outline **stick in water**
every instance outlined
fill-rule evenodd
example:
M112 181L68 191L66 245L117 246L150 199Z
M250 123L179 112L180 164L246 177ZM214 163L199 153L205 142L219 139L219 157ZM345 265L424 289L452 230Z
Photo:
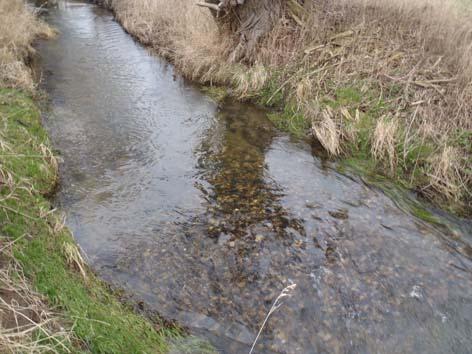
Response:
M283 304L282 300L287 297L291 297L291 292L296 288L296 284L292 284L283 289L279 296L278 296L274 302L274 303L266 316L258 333L254 341L250 350L249 354L253 354L252 353L259 338L270 316L279 308L283 305Z

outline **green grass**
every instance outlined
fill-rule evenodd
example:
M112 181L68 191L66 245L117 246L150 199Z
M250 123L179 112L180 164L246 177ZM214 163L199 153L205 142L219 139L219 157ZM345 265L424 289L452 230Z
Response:
M281 78L281 73L272 69L270 72L270 76L265 85L260 92L253 93L256 98L256 102L261 105L272 108L280 108L284 106L285 99L284 95L283 86L284 84L280 82Z
M310 122L299 112L292 106L288 104L283 111L279 112L273 112L268 114L268 118L273 122L275 126L281 130L289 132L293 135L299 138L306 137L308 134L310 127Z
M73 352L111 353L163 353L169 350L169 339L174 339L182 335L182 331L175 327L167 327L160 323L152 323L133 312L131 307L122 303L115 298L109 288L88 271L85 279L81 274L76 263L66 256L64 251L67 246L76 247L69 231L61 226L56 213L48 213L52 207L45 195L52 192L56 185L57 167L46 149L50 146L46 133L41 126L40 115L33 101L25 95L12 90L0 89L0 168L2 172L0 192L0 233L15 241L14 255L23 267L23 271L34 287L48 299L50 305L61 312L66 324L72 327L78 342L70 346Z
M204 86L201 88L203 92L211 98L217 103L221 103L227 96L228 98L228 92L226 88L225 87L217 86Z
M365 95L361 91L361 90L355 87L342 87L344 88L339 88L335 90L335 95L334 99L328 101L332 108L345 107L356 107L362 102Z

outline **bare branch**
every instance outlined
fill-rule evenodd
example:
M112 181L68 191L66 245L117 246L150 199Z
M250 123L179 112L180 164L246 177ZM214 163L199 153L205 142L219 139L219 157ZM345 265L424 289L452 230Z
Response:
M219 12L221 10L219 6L218 5L204 2L199 2L195 5L202 7L205 7L216 11Z

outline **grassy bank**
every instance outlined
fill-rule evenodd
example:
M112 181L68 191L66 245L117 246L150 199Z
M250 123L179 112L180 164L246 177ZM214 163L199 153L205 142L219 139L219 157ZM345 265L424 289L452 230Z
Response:
M7 350L18 344L10 341L14 334L31 330L28 338L21 338L29 350L40 345L44 346L43 351L54 350L61 352L125 353L162 353L168 350L168 339L179 335L179 330L156 323L152 324L118 301L106 287L87 268L70 233L57 213L53 210L46 196L53 193L57 179L57 163L51 151L47 135L41 126L40 115L34 103L27 95L11 89L0 89L1 150L0 159L1 163L0 174L2 181L0 204L0 222L2 250L9 253L3 255L4 269L9 269L10 288L15 289L15 280L20 280L39 293L36 298L50 314L40 322L35 314L20 308L15 312L11 307L13 302L2 301L3 316L0 337L0 348L3 344ZM16 326L15 322L5 320L16 315L24 320L22 326ZM27 302L21 305L27 308L31 305ZM13 296L18 301L21 297Z
M382 174L419 193L439 206L463 215L470 215L472 211L472 172L470 168L472 152L472 16L470 6L459 0L424 0L418 1L394 0L337 1L331 0L280 1L282 10L272 24L272 30L261 37L257 46L243 56L234 56L242 42L241 33L219 25L208 9L197 7L192 0L179 1L177 18L176 5L163 0L108 0L118 19L128 31L173 61L181 72L188 77L212 85L224 85L231 88L231 93L240 99L257 101L276 110L271 117L275 124L300 136L311 135L321 143L329 154L360 166L369 173ZM252 6L249 0L242 6Z
M36 95L36 87L28 61L34 53L32 43L35 38L54 36L53 31L29 12L22 0L0 0L0 353L163 353L167 352L208 353L212 352L208 345L192 337L182 340L182 329L167 325L156 319L151 322L134 312L132 306L120 302L107 285L103 283L89 270L61 216L53 208L48 198L54 193L58 179L58 167L46 133L41 124L40 113L32 96Z

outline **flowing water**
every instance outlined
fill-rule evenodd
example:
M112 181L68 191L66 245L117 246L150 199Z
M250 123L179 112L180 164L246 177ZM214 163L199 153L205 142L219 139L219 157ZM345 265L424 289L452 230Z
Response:
M221 353L247 353L271 304L285 286L298 284L291 297L272 315L256 347L256 353L466 353L472 351L472 268L469 224L463 220L454 233L437 230L399 209L394 202L380 191L325 166L313 153L311 146L274 129L262 109L228 100L219 106L176 74L172 67L143 48L121 29L108 11L87 3L69 1L50 11L47 19L60 30L59 38L39 44L44 85L51 99L51 108L45 120L55 146L62 156L62 186L56 201L68 213L68 223L95 271L168 319L175 319L193 332L208 338Z

